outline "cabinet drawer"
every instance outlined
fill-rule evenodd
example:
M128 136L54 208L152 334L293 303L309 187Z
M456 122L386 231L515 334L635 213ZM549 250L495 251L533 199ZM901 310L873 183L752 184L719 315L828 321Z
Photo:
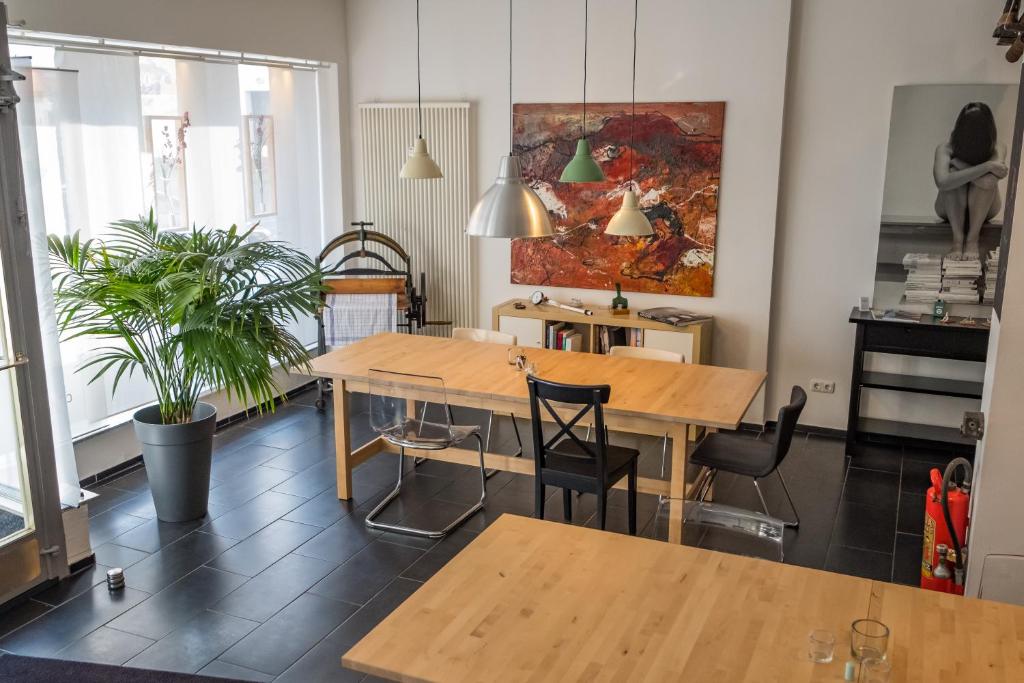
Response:
M909 355L977 361L983 362L986 358L988 343L987 330L973 330L958 328L943 328L930 326L904 325L885 323L883 324L866 324L864 332L864 350Z

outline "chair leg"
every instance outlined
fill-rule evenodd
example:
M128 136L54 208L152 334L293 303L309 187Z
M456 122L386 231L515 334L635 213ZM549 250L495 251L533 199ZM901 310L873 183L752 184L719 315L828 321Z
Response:
M365 525L370 528L429 538L442 538L463 523L471 516L483 509L486 497L486 476L484 468L484 455L483 441L479 434L474 434L478 442L479 461L481 476L481 493L479 501L472 506L443 528L438 530L428 530L397 524L389 524L376 521L377 518L389 504L399 496L404 476L404 461L405 455L404 448L400 448L399 459L399 471L395 488L365 517Z
M517 423L517 420L514 414L510 414L515 435L518 446L518 450L514 455L514 457L522 457L523 453L523 445Z
M572 521L572 491L567 488L563 488L563 513L565 521L571 523Z
M597 496L597 502L600 527L601 531L606 529L607 511L607 498L608 490L599 490Z
M535 518L540 519L544 519L545 509L545 486L540 475L534 477L535 487Z
M785 480L780 469L776 469L777 472L795 519L794 522L784 522L784 526L795 529L799 527L800 521L799 515L796 508Z
M660 479L664 480L667 458L668 443L669 437L667 433L666 433L663 439L663 445L661 458L660 475ZM659 495L658 505L662 505L667 499L667 496Z
M710 470L695 498L696 502L704 502L706 496L710 491L714 480L717 475L717 469L710 469Z
M637 532L637 462L634 460L628 474L628 526L629 534L635 536Z

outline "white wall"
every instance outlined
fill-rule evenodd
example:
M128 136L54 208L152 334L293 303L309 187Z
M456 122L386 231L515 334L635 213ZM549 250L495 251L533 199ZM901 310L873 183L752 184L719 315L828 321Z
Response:
M714 298L694 298L628 293L632 307L674 305L715 314L715 363L757 369L767 368L767 348L783 104L790 10L788 0L745 0L716 4L701 0L645 0L640 6L637 96L639 101L727 101L726 108ZM507 3L469 0L432 0L422 5L423 94L427 101L470 101L474 108L474 198L493 183L499 159L508 150L507 51ZM515 102L579 102L582 86L582 2L515 0L514 93ZM350 118L360 102L415 100L415 11L410 0L347 0L347 21L350 73ZM630 94L632 3L615 0L590 0L589 100L597 102L627 101ZM534 288L509 284L509 241L480 239L475 246L479 295L478 324L489 325L491 307L512 296L527 296ZM352 128L356 214L363 208L359 131ZM607 304L612 292L568 289L548 292L563 300L576 295L590 304ZM761 401L748 413L747 420L761 420Z
M6 0L10 22L25 20L27 29L205 48L232 50L299 58L314 59L338 64L338 84L329 84L326 95L338 97L341 121L334 122L341 131L341 178L332 170L333 182L327 182L341 195L344 216L336 218L339 231L347 224L350 204L346 193L350 186L341 182L349 174L347 88L346 78L345 7L343 0L119 0ZM140 451L128 424L75 444L80 477L85 478L137 456ZM205 399L217 404L220 417L227 417L241 407L227 404L219 394ZM286 391L308 378L281 378Z
M783 151L779 218L772 303L772 327L769 352L769 408L783 404L793 383L805 385L811 377L837 380L835 395L812 394L801 422L845 430L849 395L854 329L847 321L851 306L872 293L892 95L895 85L926 83L1015 83L1020 69L1007 63L990 38L997 9L964 0L902 1L795 0ZM875 410L899 411L909 419L934 419L936 410L956 411L949 405L936 406L925 398L890 398Z

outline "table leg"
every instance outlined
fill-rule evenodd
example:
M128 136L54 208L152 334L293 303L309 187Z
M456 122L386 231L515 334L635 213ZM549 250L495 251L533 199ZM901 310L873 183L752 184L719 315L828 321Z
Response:
M336 379L333 383L333 393L337 482L337 495L339 499L347 500L352 498L352 474L349 459L351 452L349 416L349 393L344 382Z
M670 498L668 508L669 519L668 542L682 544L686 480L687 443L688 429L687 425L676 425L668 432L671 439Z

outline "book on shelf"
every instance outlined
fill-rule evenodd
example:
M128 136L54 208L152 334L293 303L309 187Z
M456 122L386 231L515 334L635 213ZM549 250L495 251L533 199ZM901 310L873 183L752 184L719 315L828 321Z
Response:
M696 313L679 308L671 307L657 307L639 311L638 316L642 318L675 326L684 326L699 321L712 319L710 315Z
M553 322L547 324L546 333L545 348L554 350L575 351L583 351L583 333L575 328L572 324L561 322Z
M610 348L617 346L643 346L644 340L644 329L638 328L598 325L596 332L595 340L597 348L595 352L605 354L609 352Z

